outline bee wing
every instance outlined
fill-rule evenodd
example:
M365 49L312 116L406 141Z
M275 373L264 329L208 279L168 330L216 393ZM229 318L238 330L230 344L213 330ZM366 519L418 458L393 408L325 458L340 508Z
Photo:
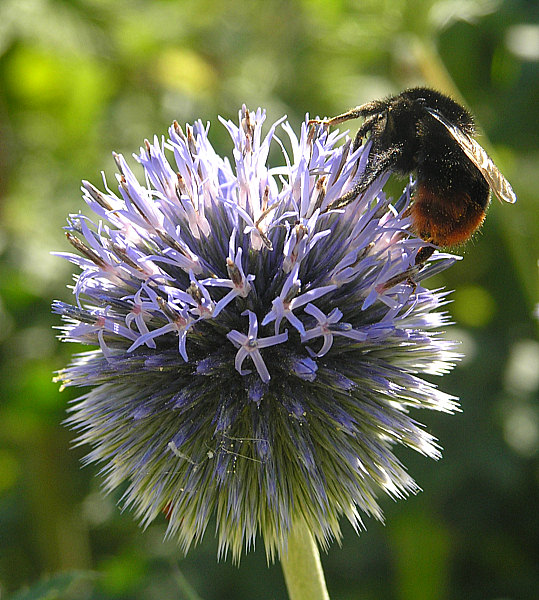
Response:
M498 199L510 203L516 203L516 196L510 184L498 169L482 146L439 113L431 108L425 108L429 113L441 123L443 124L466 155L481 173Z

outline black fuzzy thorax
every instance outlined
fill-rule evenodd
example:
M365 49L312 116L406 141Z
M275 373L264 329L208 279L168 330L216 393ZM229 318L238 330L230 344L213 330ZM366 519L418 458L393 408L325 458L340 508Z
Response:
M469 112L452 99L436 91L426 88L412 88L381 102L383 113L371 132L373 143L373 156L381 156L390 149L399 148L400 152L396 154L392 166L394 171L403 176L415 171L419 180L436 193L453 195L465 193L479 205L485 208L488 203L489 186L479 171L468 158L443 124L432 117L427 108L435 110L455 125L464 133L471 136L475 130L473 118Z

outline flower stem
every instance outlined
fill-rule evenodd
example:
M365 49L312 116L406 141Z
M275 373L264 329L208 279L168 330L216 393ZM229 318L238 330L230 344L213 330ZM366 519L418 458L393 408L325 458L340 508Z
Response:
M183 574L178 565L176 561L171 561L172 572L175 580L182 595L181 596L182 600L203 600L196 592L192 587L186 578Z
M317 545L308 527L303 522L294 524L288 540L288 553L281 558L281 563L290 600L329 600L328 594Z

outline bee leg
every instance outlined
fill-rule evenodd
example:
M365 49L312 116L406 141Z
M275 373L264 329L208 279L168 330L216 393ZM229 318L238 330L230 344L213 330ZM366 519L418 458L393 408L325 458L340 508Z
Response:
M424 246L418 250L415 260L415 265L420 265L427 261L431 257L435 250L435 248L431 246Z
M354 152L359 148L363 139L366 135L373 127L376 122L380 117L378 113L367 118L366 119L358 130L355 136L353 145L351 150Z
M327 210L342 208L348 205L357 197L363 193L373 184L375 180L393 165L395 161L402 152L400 147L396 146L385 152L376 156L372 163L368 163L364 173L361 178L353 188L345 194L328 205Z

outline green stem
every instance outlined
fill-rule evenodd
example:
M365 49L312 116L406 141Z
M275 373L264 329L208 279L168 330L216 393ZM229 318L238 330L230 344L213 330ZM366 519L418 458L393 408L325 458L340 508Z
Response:
M288 553L281 557L281 563L290 600L329 600L328 594L317 545L310 531L304 523L296 523L292 529L288 541Z
M182 595L181 596L182 600L203 600L196 592L192 587L181 571L176 561L171 561L170 565L171 564L173 575L177 583Z

